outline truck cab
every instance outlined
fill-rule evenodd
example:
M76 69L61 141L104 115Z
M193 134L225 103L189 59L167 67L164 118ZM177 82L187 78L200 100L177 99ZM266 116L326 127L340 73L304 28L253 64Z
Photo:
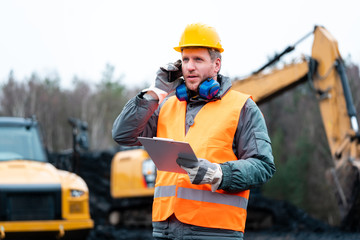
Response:
M89 204L89 192L85 181L73 173L57 169L49 163L37 120L28 118L0 117L0 239L12 239L16 238L25 239L85 239L94 225L93 221L90 217Z

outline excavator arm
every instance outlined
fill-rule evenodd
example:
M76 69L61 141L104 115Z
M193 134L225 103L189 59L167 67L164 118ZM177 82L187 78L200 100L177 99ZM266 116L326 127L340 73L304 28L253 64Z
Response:
M336 39L324 28L316 25L313 32L314 37L311 57L305 58L304 56L299 62L286 65L281 69L276 69L270 70L264 73L269 64L267 64L259 70L246 78L233 81L233 89L244 93L251 94L255 102L259 104L299 84L309 81L313 87L317 96L323 123L332 156L333 164L333 168L327 171L327 177L330 183L336 191L335 192L338 202L340 213L343 223L351 228L359 228L360 204L360 189L359 185L360 179L360 138L358 122L356 116L356 111L353 102L348 81L346 76L345 69L338 47ZM295 48L295 45L287 48L284 52L289 52ZM274 64L274 59L269 63ZM279 55L275 58L279 61Z
M307 77L309 70L308 62L304 59L302 62L285 66L282 70L274 70L270 73L266 74L261 74L261 73L252 75L247 78L241 80L237 80L233 82L233 89L242 92L246 93L251 94L254 100L258 105L277 95L307 80Z

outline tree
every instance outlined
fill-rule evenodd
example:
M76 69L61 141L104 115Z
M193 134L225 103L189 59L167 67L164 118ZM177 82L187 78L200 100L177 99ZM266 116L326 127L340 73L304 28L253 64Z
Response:
M102 149L106 147L113 146L115 144L111 136L112 125L115 119L125 104L128 99L124 96L125 90L125 86L121 83L122 77L116 78L114 76L114 72L115 68L111 65L107 64L105 69L100 83L96 86L97 90L95 94L92 96L91 103L92 107L89 107L89 116L91 120L89 120L90 125L91 138L91 142L98 148Z
M87 122L89 127L90 144L93 150L99 150L114 147L115 143L112 139L111 134L112 124L118 114L128 99L126 95L125 86L121 84L122 77L114 78L114 67L109 64L107 64L100 82L94 90L87 80L75 78L73 79L74 87L72 90L64 90L60 88L60 80L57 76L53 76L40 79L35 73L27 80L21 83L14 78L13 72L10 72L8 81L2 87L0 97L1 102L0 107L3 116L29 117L35 115L43 128L47 145L50 151L58 151L71 148L72 144L71 127L68 122L68 117L74 117Z
M16 82L14 78L14 75L12 70L9 75L8 82L4 84L2 88L1 101L2 114L4 115L24 117L25 115L25 108L27 97L25 84Z

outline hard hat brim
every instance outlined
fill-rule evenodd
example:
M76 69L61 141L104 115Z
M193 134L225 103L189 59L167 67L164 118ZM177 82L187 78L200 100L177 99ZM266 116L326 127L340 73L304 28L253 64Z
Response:
M191 47L207 48L210 48L218 50L221 54L224 50L223 48L218 48L211 46L206 46L199 44L200 45L192 44L188 44L190 45L186 45L174 47L174 50L178 52L182 52L181 51L182 48Z

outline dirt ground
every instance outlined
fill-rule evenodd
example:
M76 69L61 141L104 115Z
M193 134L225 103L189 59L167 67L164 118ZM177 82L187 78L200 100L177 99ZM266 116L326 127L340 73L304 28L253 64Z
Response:
M338 231L330 232L323 232L319 233L313 232L282 232L276 231L278 232L272 231L268 232L264 231L265 232L247 232L244 239L247 240L337 240L356 240L360 239L360 233L351 233Z
M346 232L334 230L335 231L319 232L311 232L303 231L299 232L277 231L246 231L244 240L360 240L360 232ZM131 229L121 228L116 228L108 226L98 226L89 234L88 240L152 240L151 229L147 228L135 228Z

